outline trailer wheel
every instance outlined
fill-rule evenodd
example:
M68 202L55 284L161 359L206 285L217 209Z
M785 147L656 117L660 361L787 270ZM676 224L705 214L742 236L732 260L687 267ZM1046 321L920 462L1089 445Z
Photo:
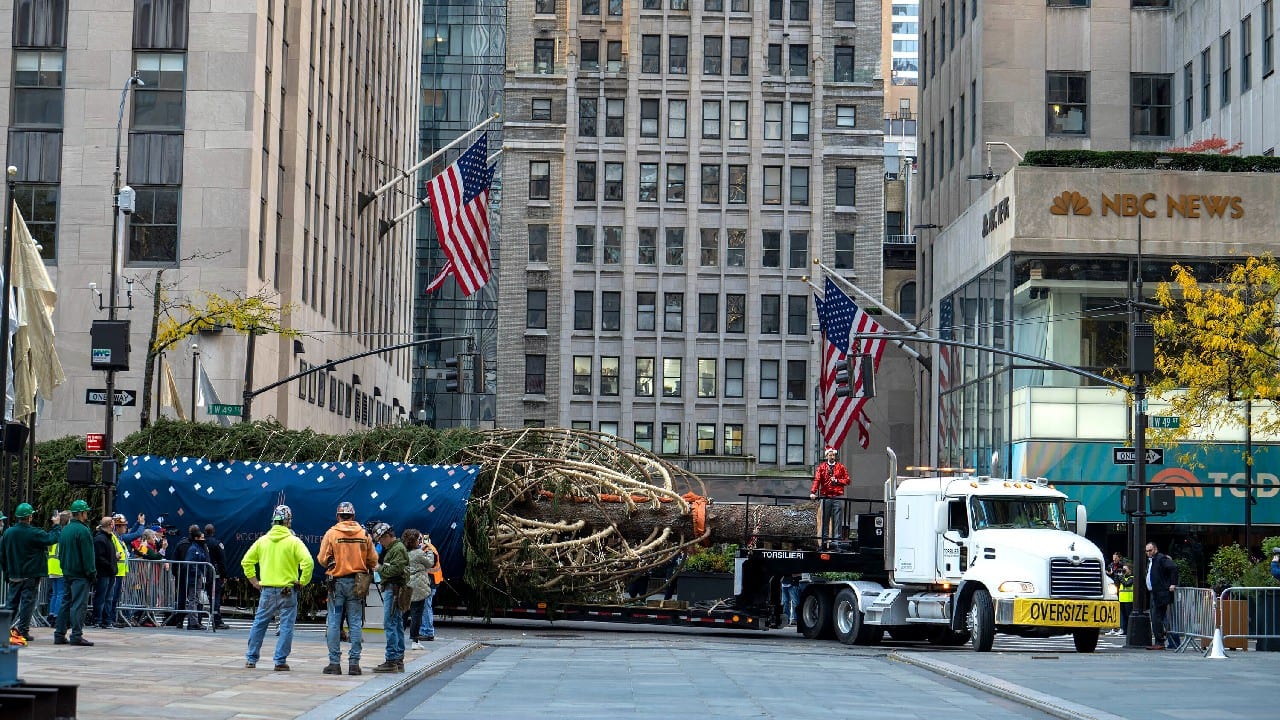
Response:
M1099 638L1100 631L1096 628L1087 628L1073 630L1073 639L1075 648L1078 653L1091 653L1095 651Z
M799 629L805 638L810 639L828 638L832 637L832 595L828 592L817 590L811 590L803 595L798 615Z
M836 595L833 607L832 624L836 639L845 644L876 645L882 641L884 632L882 627L865 624L865 615L859 608L857 595L851 588L844 588Z
M991 596L986 589L980 587L973 593L969 617L969 627L973 649L978 652L989 652L992 648L995 634L994 615L994 608Z

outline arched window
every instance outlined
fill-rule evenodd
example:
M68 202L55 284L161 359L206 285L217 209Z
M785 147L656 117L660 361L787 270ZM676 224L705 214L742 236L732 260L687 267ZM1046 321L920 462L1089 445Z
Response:
M916 315L917 302L916 291L916 283L913 281L908 281L902 285L899 291L898 302L899 313L903 316L910 318Z

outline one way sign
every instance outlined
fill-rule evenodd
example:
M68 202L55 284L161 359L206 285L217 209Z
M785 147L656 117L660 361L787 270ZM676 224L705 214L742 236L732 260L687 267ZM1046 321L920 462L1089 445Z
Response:
M1135 448L1131 447L1113 447L1113 464L1118 465L1132 465L1136 464L1137 453ZM1161 448L1149 448L1145 450L1145 462L1149 465L1164 465L1164 450Z
M115 389L115 406L125 406L127 407L136 406L137 400L137 391L120 389ZM103 405L107 405L107 393L106 389L97 389L91 388L86 390L86 404Z

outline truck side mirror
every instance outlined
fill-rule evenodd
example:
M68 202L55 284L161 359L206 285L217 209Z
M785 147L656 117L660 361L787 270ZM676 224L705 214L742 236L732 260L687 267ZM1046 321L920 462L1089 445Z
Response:
M935 502L935 527L938 535L944 535L949 529L949 503L946 500Z
M1076 508L1075 534L1084 536L1087 529L1087 511L1085 505L1081 502Z

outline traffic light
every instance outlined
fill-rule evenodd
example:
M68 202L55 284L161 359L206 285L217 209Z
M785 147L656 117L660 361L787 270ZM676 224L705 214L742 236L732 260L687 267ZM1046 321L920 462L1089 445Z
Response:
M472 378L473 392L477 394L483 394L486 392L485 381L485 365L483 356L480 352L472 353Z
M872 355L868 354L858 355L861 369L860 378L862 382L862 390L861 397L868 399L875 397L874 359Z
M837 397L854 397L852 366L855 362L859 363L860 369L861 391L856 397L869 399L875 397L874 370L874 363L872 355L849 355L835 364L834 393Z
M461 364L461 356L455 356L445 359L445 388L447 392L458 393L461 389L459 372Z
M837 397L850 397L852 394L852 370L850 357L846 356L835 364L834 386L834 395Z

